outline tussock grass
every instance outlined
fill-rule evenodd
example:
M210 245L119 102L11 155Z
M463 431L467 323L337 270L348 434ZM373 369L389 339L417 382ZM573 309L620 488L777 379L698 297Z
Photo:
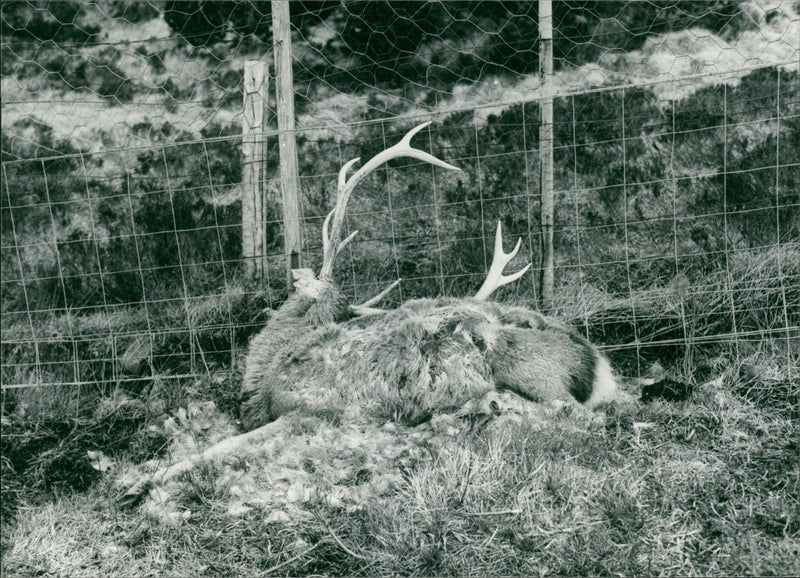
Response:
M100 479L100 472L93 469L87 457L87 451L102 451L114 455L123 454L137 460L154 458L165 446L166 440L164 434L145 427L164 413L166 405L160 400L132 400L125 398L101 397L79 392L79 388L64 386L33 390L19 390L12 406L8 404L2 418L2 514L4 523L15 516L17 508L27 500L40 500L74 490L84 491Z
M788 371L797 361L796 351L800 345L800 272L800 242L788 242L762 250L733 252L726 263L696 284L680 275L625 299L612 299L598 291L585 291L581 312L567 309L568 318L587 322L592 336L598 342L609 344L628 344L634 335L638 336L641 356L652 362L657 359L663 364L682 361L685 365L684 377L691 380L697 365L693 358L706 362L733 344L738 348L737 361L763 350L765 343L774 349L769 355L782 355L795 361L783 365ZM612 357L617 363L626 363L625 355ZM788 379L791 375L784 373L781 378ZM628 361L628 370L635 370Z
M120 379L139 378L166 373L195 374L223 366L230 366L239 349L244 348L250 335L265 322L264 295L247 292L239 282L230 282L219 293L191 298L187 301L176 299L143 307L121 307L79 314L72 311L52 313L35 321L37 348L27 319L16 318L13 323L3 324L2 356L4 360L2 382L7 384L90 382L112 383Z
M2 472L2 524L10 524L24 503L37 503L76 491L85 491L101 479L101 473L93 468L86 453L99 451L119 459L128 459L137 462L155 458L164 453L168 440L163 424L170 414L187 405L190 399L200 396L217 398L222 408L231 412L230 387L225 385L231 378L228 374L189 384L184 380L155 380L149 393L131 397L120 391L110 392L86 385L68 385L3 391L3 402L0 468Z
M236 575L381 575L388 574L419 575L643 575L790 575L800 571L800 503L797 497L800 463L796 449L798 417L770 410L732 391L738 375L732 370L698 387L691 401L606 408L605 413L591 414L568 407L540 410L537 420L500 420L433 451L430 460L406 469L394 490L359 507L336 505L317 494L296 504L305 514L294 519L259 507L230 509L231 497L219 483L220 469L212 464L190 472L181 501L192 506L192 516L174 526L154 524L136 510L118 508L114 486L106 478L88 491L40 506L22 506L15 526L9 528L3 573L74 575L161 575L192 576L204 573Z
M668 288L671 295L647 293L653 300L637 300L636 313L642 338L648 340L671 334L683 328L680 305L684 306L684 316L689 324L689 337L700 338L754 332L769 336L800 325L800 262L797 258L800 253L800 243L794 242L771 247L757 252L745 251L731 253L727 264L704 281L702 290L694 287L684 279L673 279ZM673 323L665 323L665 313L672 313Z

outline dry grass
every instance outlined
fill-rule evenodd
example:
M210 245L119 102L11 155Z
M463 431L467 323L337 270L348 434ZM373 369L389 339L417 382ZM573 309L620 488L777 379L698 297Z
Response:
M685 278L674 278L660 291L639 292L629 303L608 307L598 314L614 322L633 321L634 314L640 338L645 342L673 338L683 338L684 327L689 338L702 339L712 337L720 338L737 333L760 332L764 337L785 332L787 328L800 326L800 269L800 242L788 242L760 251L744 251L731 254L725 267L704 278L701 286L694 286Z
M172 373L183 374L206 372L210 367L229 366L238 349L244 348L250 334L264 323L263 296L249 293L237 282L231 282L217 293L196 298L186 302L176 299L148 307L122 307L81 315L68 311L62 314L55 313L35 321L36 340L27 320L3 324L3 351L2 383L16 384L90 382L114 384L117 380L139 380L141 388L147 383L147 376Z
M3 560L3 575L256 575L328 574L333 575L549 575L634 575L788 575L800 572L800 503L798 497L800 463L797 450L798 413L777 412L733 392L742 382L734 366L714 381L698 386L691 401L612 407L592 418L570 407L538 409L534 419L498 419L477 431L460 435L453 443L429 446L429 459L399 471L401 478L390 491L364 500L361 505L334 504L322 494L294 497L296 509L280 512L259 506L230 508L234 495L221 484L221 464L209 464L190 473L177 500L192 516L173 525L158 524L136 509L121 509L116 503L117 492L111 475L85 493L68 496L43 505L20 508L15 526L7 528ZM350 490L369 481L350 478Z
M657 361L666 366L675 364L682 380L699 381L733 363L737 366L752 355L761 358L763 368L782 367L781 376L771 375L785 382L797 376L797 352L800 345L800 243L788 242L756 251L733 252L724 265L695 283L683 276L667 279L627 298L613 299L603 292L586 288L577 302L582 303L580 311L566 304L559 308L562 317L587 324L590 334L595 341L609 345L618 352L609 354L621 373L632 374L647 368L641 364ZM778 365L770 361L773 357L784 358ZM632 349L633 335L638 338L639 345Z

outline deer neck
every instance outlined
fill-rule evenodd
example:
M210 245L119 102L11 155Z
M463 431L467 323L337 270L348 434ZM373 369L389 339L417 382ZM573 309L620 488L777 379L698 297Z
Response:
M316 326L345 321L352 317L349 302L343 292L333 282L328 282L321 288L317 297L310 306L305 314L305 319L311 324Z

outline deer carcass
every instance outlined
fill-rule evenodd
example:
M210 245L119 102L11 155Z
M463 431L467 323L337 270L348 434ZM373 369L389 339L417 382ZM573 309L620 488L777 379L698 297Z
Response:
M407 424L421 422L436 412L454 410L494 389L507 389L533 401L575 401L591 407L614 398L616 386L608 361L594 346L558 321L524 308L485 301L496 288L520 278L531 265L507 277L502 271L519 250L520 240L510 254L503 253L501 225L497 227L493 262L484 284L472 299L443 298L412 300L389 312L370 307L387 292L359 306L351 306L333 279L333 261L355 233L341 241L341 225L352 190L368 173L393 158L412 157L448 170L460 170L410 145L411 138L430 123L414 128L396 145L375 156L348 180L347 172L359 159L350 160L340 171L336 205L323 224L323 264L318 278L309 270L294 270L296 292L285 302L250 344L243 384L242 422L246 429L254 429L286 413L298 411L341 416L364 412L377 420L393 419Z
M294 270L295 292L273 313L265 328L250 342L242 388L241 421L246 433L228 438L192 457L148 475L148 481L162 484L205 460L227 456L240 457L258 452L269 455L269 476L282 466L303 475L294 459L288 467L284 449L290 444L323 454L342 446L337 427L355 429L366 447L380 439L397 440L417 435L418 427L444 416L457 420L470 413L498 414L497 400L511 397L537 402L564 401L592 408L617 397L617 386L609 364L600 351L561 322L526 308L486 301L494 290L521 277L531 265L507 276L502 272L520 248L520 240L510 253L504 253L501 225L496 232L493 262L484 284L473 298L436 298L411 300L390 311L373 307L397 282L368 302L352 306L333 278L333 262L355 233L342 240L342 224L348 201L356 185L375 168L397 157L412 157L449 170L460 170L410 145L411 138L430 123L413 128L398 144L380 153L347 179L347 173L358 159L350 161L340 170L336 205L323 223L323 263L318 276L308 269ZM315 440L298 441L298 436L305 435L312 420ZM139 494L144 487L139 483L125 495Z

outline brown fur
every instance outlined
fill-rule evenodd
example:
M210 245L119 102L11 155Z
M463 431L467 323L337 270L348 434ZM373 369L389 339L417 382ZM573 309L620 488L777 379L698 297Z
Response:
M599 354L591 344L573 335L561 322L524 308L474 300L441 298L414 300L384 314L340 320L348 316L339 309L316 302L310 305L299 296L291 297L250 344L243 387L242 423L249 430L295 410L334 418L365 413L382 420L395 420L408 425L420 423L435 413L454 410L496 388L509 389L536 401L567 400L586 401L592 393L595 364ZM327 297L341 294L333 290Z

